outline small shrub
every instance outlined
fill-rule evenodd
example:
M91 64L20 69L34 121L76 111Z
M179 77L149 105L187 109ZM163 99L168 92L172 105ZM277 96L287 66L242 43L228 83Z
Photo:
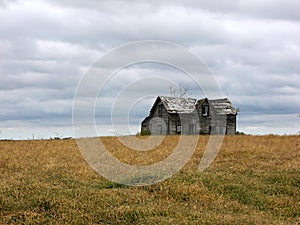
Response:
M199 135L207 135L210 134L206 131L200 130L199 133Z
M142 130L140 133L141 136L151 135L151 131L148 129L144 129L146 130Z

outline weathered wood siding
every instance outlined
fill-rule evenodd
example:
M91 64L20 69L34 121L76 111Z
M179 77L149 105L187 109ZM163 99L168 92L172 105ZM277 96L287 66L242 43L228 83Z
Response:
M195 134L236 134L236 115L228 114L218 114L212 106L206 100L195 106L197 107L194 113L181 114L175 113L169 113L161 101L156 101L154 107L151 111L150 115L142 122L141 130L150 130L151 134L155 135L166 134L186 134L190 135ZM208 114L203 113L202 105L208 105ZM181 126L181 132L178 131L178 126Z
M198 113L200 122L200 133L207 134L235 134L236 132L236 115L218 114L210 104L206 101L201 104L198 105L197 108ZM209 105L209 112L207 116L203 116L202 111L202 107L205 103Z
M228 115L227 118L227 134L230 135L235 135L236 133L236 115Z
M162 103L160 101L156 106L154 110L150 116L149 125L149 129L151 133L151 134L156 135L164 134L168 134L169 130L168 132L169 115L166 109Z
M172 135L176 134L180 134L182 132L178 133L177 130L177 126L181 126L181 122L178 114L176 113L172 114L169 114L169 134L173 134Z

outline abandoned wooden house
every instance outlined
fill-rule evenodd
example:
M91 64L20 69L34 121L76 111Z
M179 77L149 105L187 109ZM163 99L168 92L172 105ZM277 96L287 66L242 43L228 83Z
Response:
M141 132L143 133L148 132L154 135L165 134L185 134L189 135L198 134L236 134L236 119L237 111L232 104L227 98L210 100L206 98L200 99L174 97L158 96L150 111L150 115L143 120L141 124Z

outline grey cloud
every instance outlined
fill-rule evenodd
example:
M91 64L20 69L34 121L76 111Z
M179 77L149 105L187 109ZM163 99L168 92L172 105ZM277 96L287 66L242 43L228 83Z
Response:
M215 0L211 1L201 0L194 0L180 1L178 0L172 1L172 6L169 1L161 1L157 0L151 1L150 5L148 1L136 1L120 0L111 2L107 0L101 1L92 1L86 2L78 1L64 0L62 1L54 1L58 4L71 8L78 8L95 9L106 12L122 14L130 10L130 9L139 14L139 11L136 10L137 8L146 10L153 12L167 8L174 7L182 8L186 10L198 10L207 11L212 13L233 14L237 14L240 16L247 16L255 18L285 19L290 20L299 20L300 16L298 10L300 7L300 2L293 0L275 0L259 1L261 0L247 1L240 0L232 1L219 1Z
M0 3L0 99L0 130L10 136L19 126L20 133L34 125L37 130L46 126L59 127L69 133L71 124L72 99L81 77L96 60L112 48L124 43L148 39L156 39L174 42L184 46L201 57L208 65L213 72L223 91L241 111L239 124L241 129L255 133L261 128L267 131L269 127L285 132L280 123L273 127L271 122L278 114L287 119L286 132L294 133L298 129L289 125L293 122L297 127L297 120L289 119L289 115L299 114L300 105L298 103L299 94L300 54L300 25L299 2L291 0L243 1L160 1L98 1L2 1ZM98 114L97 123L107 123L110 119L110 104L126 84L151 75L159 77L164 76L176 83L181 83L189 89L191 97L199 98L204 94L183 74L177 71L160 65L140 65L123 68L115 79L104 88L105 105L97 105ZM137 105L131 115L131 120L137 127L140 119L146 116L155 98L154 96ZM134 87L130 92L143 94L151 90L161 94L169 94L168 88L149 81L147 84ZM169 51L163 51L167 56L179 59L179 63L185 63L185 59ZM138 53L133 51L125 54L126 58ZM259 115L263 118L264 122L258 119ZM286 126L282 120L282 126Z

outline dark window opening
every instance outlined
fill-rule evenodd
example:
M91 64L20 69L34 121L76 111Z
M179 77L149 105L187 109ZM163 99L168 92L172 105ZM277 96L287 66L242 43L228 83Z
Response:
M177 134L181 134L181 125L176 125L176 132Z
M216 127L212 126L210 126L210 134L216 134Z
M163 106L164 105L160 104L158 106L158 116L161 117L162 117L162 114Z
M202 116L206 116L205 117L209 115L209 105L206 104L202 106Z
M189 124L188 129L188 134L191 135L195 134L195 124Z
M158 130L159 134L162 134L162 125L158 125Z
M227 134L227 130L226 127L220 127L220 134L222 135L226 135Z

